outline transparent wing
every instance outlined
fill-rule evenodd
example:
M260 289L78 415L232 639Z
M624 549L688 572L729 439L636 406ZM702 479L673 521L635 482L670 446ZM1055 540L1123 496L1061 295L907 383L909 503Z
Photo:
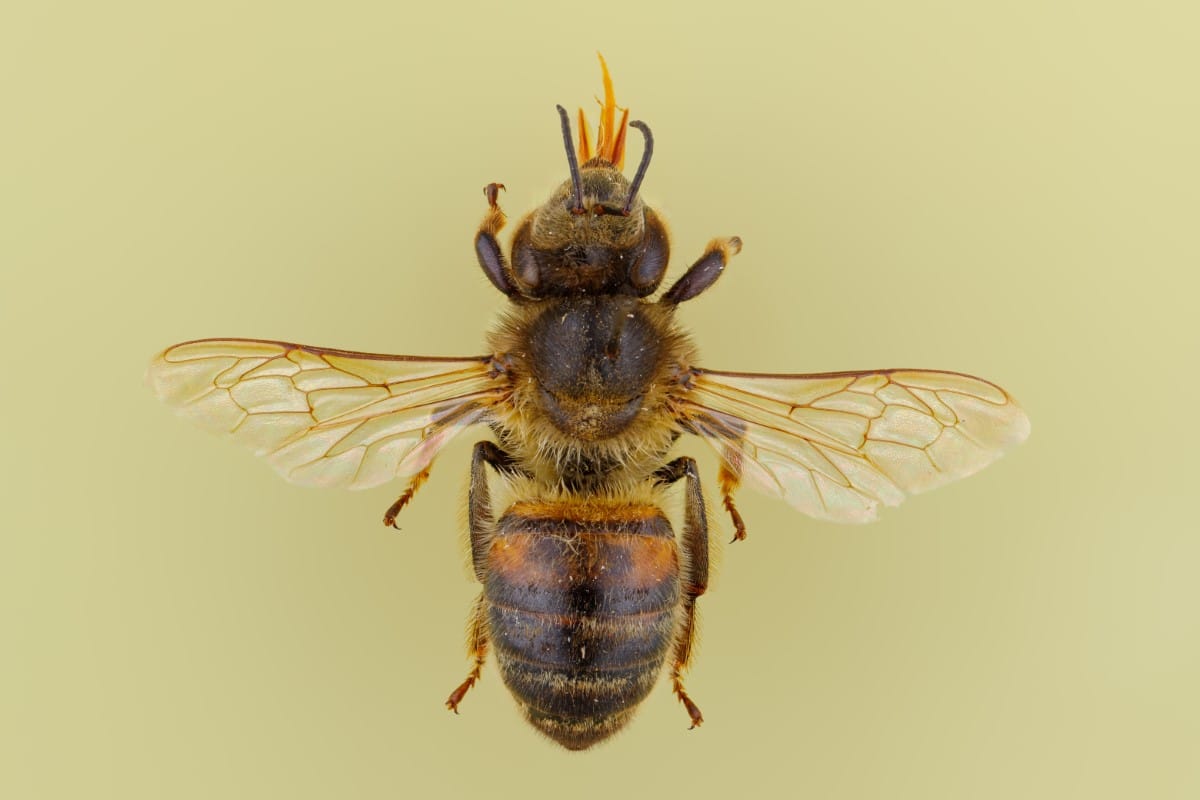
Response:
M492 375L489 358L432 358L367 354L270 341L211 338L172 346L152 360L145 377L159 398L205 428L230 435L265 458L285 479L301 485L361 489L383 484L393 478L415 475L429 465L440 448L462 429L485 418L489 408L504 397L504 389Z
M779 375L721 372L695 369L692 388L676 412L682 423L715 447L731 473L813 517L843 522L865 522L875 519L880 505L896 506L909 494L925 491L978 471L1029 435L1028 417L1003 389L985 380L958 373L907 369L801 375Z

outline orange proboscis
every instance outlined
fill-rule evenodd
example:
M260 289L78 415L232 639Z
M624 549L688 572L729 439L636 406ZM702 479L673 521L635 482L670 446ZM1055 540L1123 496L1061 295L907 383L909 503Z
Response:
M601 65L604 90L604 101L597 99L600 106L600 119L595 150L591 142L586 115L582 108L579 111L579 161L585 163L595 157L612 164L619 170L623 169L624 161L626 134L629 114L629 109L617 106L612 80L603 56L597 53ZM619 124L615 121L618 108L623 112Z
M593 148L588 124L585 113L581 107L578 111L577 127L579 132L579 140L578 151L580 163L585 163L592 158Z

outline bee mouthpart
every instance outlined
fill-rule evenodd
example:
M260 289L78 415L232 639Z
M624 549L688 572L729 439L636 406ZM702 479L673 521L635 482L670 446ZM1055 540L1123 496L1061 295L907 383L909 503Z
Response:
M578 152L580 162L587 164L596 160L607 162L622 171L624 164L625 144L629 113L629 109L617 106L611 77L602 54L597 53L601 65L604 90L604 100L597 99L600 109L600 120L595 151L588 132L589 124L584 111L581 107L578 112L579 141ZM616 113L619 108L622 112L620 123L616 123Z

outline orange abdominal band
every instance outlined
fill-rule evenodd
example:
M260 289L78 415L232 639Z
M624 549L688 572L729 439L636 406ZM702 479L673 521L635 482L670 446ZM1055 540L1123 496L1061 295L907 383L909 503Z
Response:
M578 148L579 161L582 165L594 159L608 162L619 170L623 169L625 150L626 133L629 113L628 108L620 108L622 113L619 125L616 121L617 108L612 80L603 56L598 53L601 68L605 96L603 101L597 100L600 106L600 120L595 151L588 131L589 125L584 110L580 107L578 114L579 143Z

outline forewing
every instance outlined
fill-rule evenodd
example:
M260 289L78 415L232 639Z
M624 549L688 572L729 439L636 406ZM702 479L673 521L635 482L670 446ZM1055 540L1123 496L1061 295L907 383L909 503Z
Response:
M987 381L960 373L908 369L802 375L774 375L695 370L692 385L677 413L682 423L714 446L732 472L763 491L780 497L799 510L814 517L842 522L865 522L875 519L880 505L897 506L907 494L922 492L976 472L1027 437L1030 429L1026 415L1003 389Z
M161 400L208 429L228 434L267 459L284 478L300 485L362 489L421 472L450 438L467 426L480 421L504 395L503 387L491 374L489 358L431 358L368 354L270 341L235 339L210 339L177 344L157 356L148 367L147 381Z

